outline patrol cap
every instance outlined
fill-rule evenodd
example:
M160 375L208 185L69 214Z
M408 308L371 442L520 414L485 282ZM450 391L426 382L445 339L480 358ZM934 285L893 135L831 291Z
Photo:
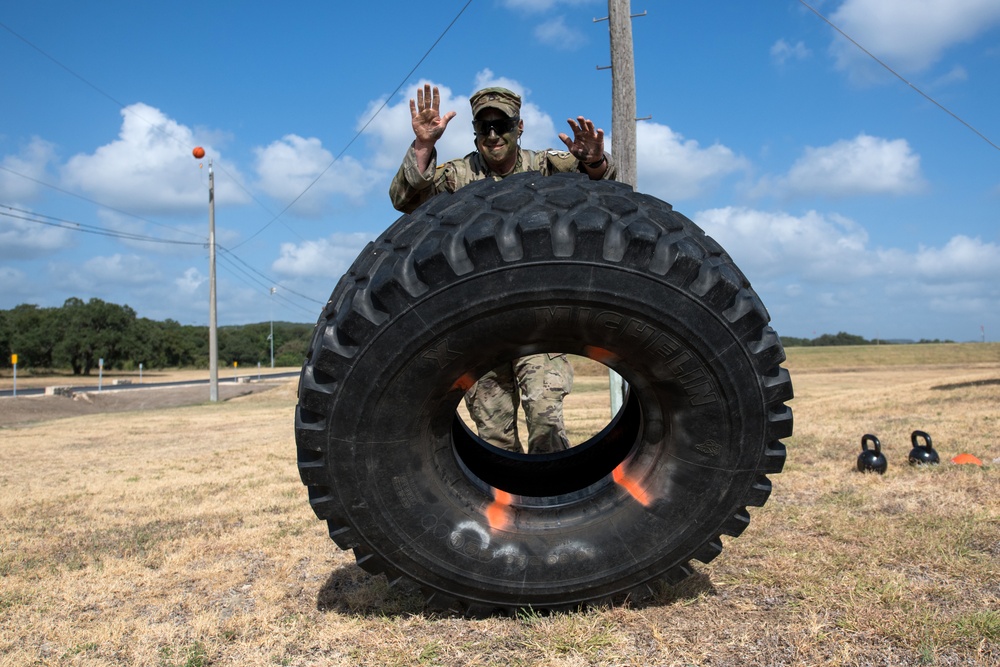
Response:
M485 108L496 108L510 118L518 117L522 99L515 93L505 88L499 87L489 87L474 93L470 99L473 117L477 116Z

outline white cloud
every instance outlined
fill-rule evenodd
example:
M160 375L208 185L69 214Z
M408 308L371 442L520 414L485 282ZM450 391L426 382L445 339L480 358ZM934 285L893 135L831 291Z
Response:
M800 196L823 195L836 197L885 194L898 195L919 192L925 185L920 169L920 157L912 151L907 141L903 139L890 140L861 134L853 139L838 141L828 146L806 148L803 156L794 163L787 175L777 178L767 177L757 186L755 194L776 194L782 196Z
M110 256L98 256L90 258L83 263L81 275L86 275L89 282L120 285L125 284L136 285L157 284L162 280L162 275L156 265L151 265L148 258L135 255L114 254Z
M534 30L534 36L543 44L554 47L560 50L571 51L580 48L587 40L581 31L567 26L564 16L558 16L539 24Z
M949 48L972 39L1000 23L1000 3L994 0L846 0L831 16L831 20L861 45L895 69L910 73L923 71L940 59ZM838 68L848 71L857 82L869 79L873 67L883 71L856 47L838 35L831 46Z
M201 274L198 269L191 267L183 272L179 277L175 278L173 282L180 294L190 296L197 293L201 285L207 281L207 277Z
M803 335L817 328L820 333L846 330L873 338L880 331L889 338L906 331L912 337L922 337L922 331L933 327L935 315L947 315L972 323L1000 310L1000 244L957 234L940 247L922 246L914 249L870 247L868 233L856 223L836 214L822 215L812 210L800 216L735 207L699 211L692 219L725 248L753 284L781 326L792 326L791 335Z
M717 143L704 148L696 141L687 139L667 126L648 121L637 124L637 156L638 190L642 191L672 202L698 196L711 188L725 176L749 169L749 163L745 158L738 156L729 148Z
M783 65L789 60L804 60L810 56L811 52L801 40L793 45L789 44L785 39L780 39L771 47L770 52L772 58L777 64Z
M117 300L124 289L134 298L151 288L157 301L164 297L159 289L162 283L162 275L158 265L151 263L148 257L115 254L108 256L95 256L78 262L60 261L50 264L47 270L51 283L67 294L86 295L113 301Z
M941 247L921 246L912 251L899 248L870 248L868 232L855 222L837 214L822 215L813 210L798 216L785 212L769 212L741 207L726 207L701 211L695 215L694 221L723 246L740 266L761 276L794 275L811 282L846 283L877 277L907 282L915 280L924 285L1000 282L1000 244L956 234Z
M63 180L69 189L85 192L103 204L135 214L201 213L207 204L207 169L192 157L191 150L196 144L192 131L168 117L156 108L137 102L121 110L123 120L118 139L97 149L90 155L80 154L71 158L63 168ZM221 162L216 169L216 203L242 203L250 200L243 190L236 185L224 186L231 177L243 181L234 167ZM203 144L208 156L220 161L219 151L211 146Z
M994 278L1000 274L1000 246L963 235L953 236L943 247L930 247L920 246L914 254L893 250L878 253L878 261L886 270L917 277L923 282L931 284L974 282Z
M332 154L322 146L322 142L316 138L304 138L291 134L262 148L255 149L256 158L255 167L258 176L260 188L269 195L287 204L295 200L292 211L307 216L317 216L323 212L331 195L342 195L358 202L380 179L376 171L367 169L356 160L348 156L343 156L335 162Z
M29 280L25 272L13 267L5 266L0 266L0 282L4 287L4 292L6 296L28 294L34 286L34 281Z
M868 233L853 221L835 214L827 216L811 211L799 216L783 212L768 212L740 207L727 207L699 212L693 220L721 244L746 273L770 278L790 274L802 279L840 283L851 281L869 275L871 268L858 258L865 252L868 241Z
M372 240L370 236L362 233L342 234L338 233L322 239L300 243L282 243L280 250L280 256L272 265L273 270L285 276L300 277L321 277L337 279L348 269L368 242Z
M34 201L43 187L38 181L46 182L46 169L55 157L55 150L52 144L34 136L29 143L16 155L5 155L0 163L4 169L0 170L0 198L8 202L23 202Z
M574 7L590 5L598 6L602 4L595 0L502 0L501 4L508 8L537 13L545 12L559 6L567 6Z

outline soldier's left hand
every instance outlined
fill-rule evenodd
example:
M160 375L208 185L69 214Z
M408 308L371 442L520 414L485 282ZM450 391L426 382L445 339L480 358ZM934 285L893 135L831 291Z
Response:
M558 135L566 146L568 151L581 162L590 163L600 160L604 153L604 130L595 127L592 121L580 115L575 122L573 119L566 119L573 132L573 139L563 132Z

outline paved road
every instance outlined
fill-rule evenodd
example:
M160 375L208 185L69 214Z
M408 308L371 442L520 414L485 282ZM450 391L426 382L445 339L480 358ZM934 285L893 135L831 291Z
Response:
M85 385L68 387L73 393L84 392L109 391L118 391L140 389L205 385L209 384L209 379L195 380L151 383L147 382L128 384L106 385L99 389L97 385ZM252 373L236 378L219 379L220 384L232 384L238 382L242 378L248 380L258 380L280 379L299 376L299 372L283 372L285 373L263 374ZM17 396L38 396L44 394L45 387L17 389ZM14 395L13 389L0 390L0 397L10 397Z

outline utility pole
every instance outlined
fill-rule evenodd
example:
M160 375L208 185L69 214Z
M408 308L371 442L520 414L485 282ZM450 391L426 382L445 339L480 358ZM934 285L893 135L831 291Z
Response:
M269 339L270 343L270 363L272 370L274 367L274 344L273 321L273 297L276 291L276 287L270 287L270 294L271 296L270 301L271 309L270 318L271 322Z
M217 328L216 277L215 211L214 198L214 174L211 160L209 166L209 304L209 326L210 402L218 402L218 351Z
M637 181L636 154L636 94L630 0L608 0L608 10L612 79L612 151L617 167L617 180L635 188ZM609 386L612 417L617 414L623 403L625 381L616 371L609 370Z
M636 159L636 94L630 0L608 0L612 82L612 151L617 167L617 180L635 187L637 182Z

